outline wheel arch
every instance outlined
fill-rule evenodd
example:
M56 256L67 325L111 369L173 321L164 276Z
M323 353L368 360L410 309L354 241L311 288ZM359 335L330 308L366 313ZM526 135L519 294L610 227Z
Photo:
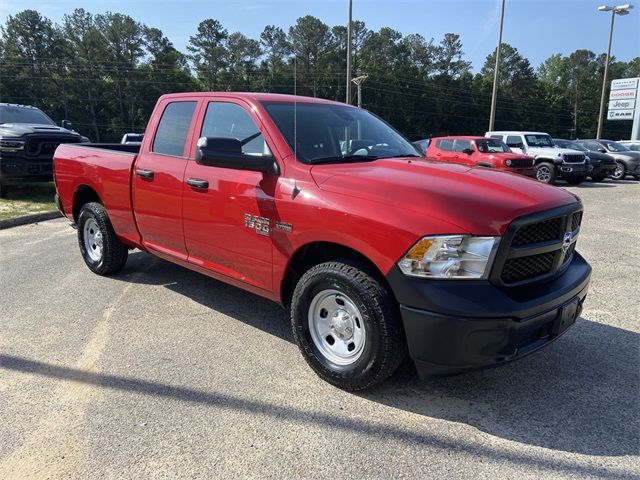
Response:
M284 272L280 287L280 301L285 307L289 307L295 286L302 275L314 266L329 261L344 260L352 262L365 267L366 272L377 280L393 297L393 292L384 274L375 263L365 255L357 250L342 244L326 241L314 241L299 247L291 257Z
M95 202L103 204L102 200L96 191L91 187L87 185L83 184L78 186L75 191L74 195L72 211L73 217L74 222L77 223L79 213L83 205L87 204L85 203Z

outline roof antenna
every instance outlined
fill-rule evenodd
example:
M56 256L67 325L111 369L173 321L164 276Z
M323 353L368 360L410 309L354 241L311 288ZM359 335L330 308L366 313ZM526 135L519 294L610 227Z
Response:
M294 57L294 155L297 160L297 53Z

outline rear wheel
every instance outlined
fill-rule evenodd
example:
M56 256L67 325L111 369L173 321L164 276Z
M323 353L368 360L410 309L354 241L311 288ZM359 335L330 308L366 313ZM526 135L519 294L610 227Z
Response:
M368 273L365 266L338 261L319 264L303 274L294 291L291 308L291 318L294 337L303 356L312 369L324 380L342 389L355 391L371 387L385 380L398 368L406 353L406 345L397 304L381 283Z
M554 165L548 162L543 162L538 165L536 172L536 179L544 183L553 184L556 179L556 169Z
M612 178L616 180L623 180L626 176L626 169L625 165L621 162L617 162L616 168L612 174Z
M128 255L128 247L120 241L114 231L105 209L101 204L94 202L85 204L81 209L78 218L78 242L84 260L90 270L97 274L104 275L116 272L122 269L126 263Z

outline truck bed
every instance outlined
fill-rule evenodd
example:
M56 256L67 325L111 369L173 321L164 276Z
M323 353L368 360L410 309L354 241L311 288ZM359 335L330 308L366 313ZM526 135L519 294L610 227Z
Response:
M54 153L54 176L57 190L60 200L60 206L65 216L75 223L78 212L73 210L74 201L80 194L91 198L100 198L108 211L114 228L123 242L136 246L140 239L133 214L131 192L131 179L134 162L140 149L140 145L97 143L95 144L64 144L59 146Z

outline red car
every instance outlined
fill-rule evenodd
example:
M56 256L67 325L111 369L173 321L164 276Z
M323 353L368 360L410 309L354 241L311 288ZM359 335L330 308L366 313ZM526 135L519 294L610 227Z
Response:
M314 98L258 93L205 92L164 95L159 100L147 126L141 145L61 145L55 152L54 171L59 209L77 226L79 249L88 268L99 275L113 274L125 266L129 249L136 248L282 304L289 311L294 339L307 363L325 380L344 389L357 390L377 384L392 374L408 351L422 374L450 373L500 364L523 357L554 341L576 321L587 293L591 267L575 250L583 209L577 197L561 189L491 170L426 161L404 137L375 115L350 105ZM237 356L252 362L261 362L238 347Z
M426 156L432 160L457 163L473 167L483 167L522 174L527 176L535 177L534 159L529 156L513 153L503 141L484 137L462 136L449 136L432 138L426 151Z

